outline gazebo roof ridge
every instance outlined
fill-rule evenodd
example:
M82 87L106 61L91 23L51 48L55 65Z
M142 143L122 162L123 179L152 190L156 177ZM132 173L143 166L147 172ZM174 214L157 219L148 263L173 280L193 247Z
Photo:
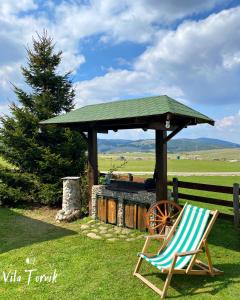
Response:
M159 116L169 114L192 119L196 119L196 123L208 123L213 125L215 121L205 115L166 95L162 95L160 96L152 96L139 98L120 100L87 105L56 117L40 122L40 124L65 124L82 123L99 122L122 119L141 118L155 116Z

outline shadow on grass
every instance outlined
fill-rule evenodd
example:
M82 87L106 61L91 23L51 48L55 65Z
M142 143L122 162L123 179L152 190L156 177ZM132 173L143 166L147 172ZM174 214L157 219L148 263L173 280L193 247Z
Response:
M239 239L240 233L240 229L236 229L231 221L226 220L218 219L214 226L213 227L208 239L209 243L223 248L228 249L239 252L240 250L240 237Z
M224 264L213 265L217 268L224 271L223 275L212 276L208 275L204 276L200 275L198 276L184 275L174 274L171 281L170 285L170 289L176 290L180 295L176 296L168 295L172 298L177 298L185 296L190 296L203 294L209 294L213 296L217 294L222 290L226 289L229 285L233 284L240 283L239 272L239 268L237 264L226 264L222 263ZM154 283L162 290L164 282L166 279L166 275L158 273L152 272L146 273L146 271L141 274L151 281L150 276L156 276ZM157 282L159 279L159 285ZM171 290L170 293L167 294L171 294ZM236 279L239 278L239 280Z
M75 231L70 230L53 225L46 222L35 219L19 214L12 210L5 208L0 208L0 254L15 249L30 245L36 243L57 239L66 236L77 234Z

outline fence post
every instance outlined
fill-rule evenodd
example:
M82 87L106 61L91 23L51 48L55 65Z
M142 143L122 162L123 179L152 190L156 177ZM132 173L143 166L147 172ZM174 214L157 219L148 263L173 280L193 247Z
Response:
M128 179L131 183L133 180L133 175L130 173L128 173Z
M233 202L234 218L234 223L235 227L239 227L240 218L239 203L239 185L238 183L234 183L233 186Z
M178 203L179 199L178 198L178 180L177 178L173 178L173 194L174 202Z

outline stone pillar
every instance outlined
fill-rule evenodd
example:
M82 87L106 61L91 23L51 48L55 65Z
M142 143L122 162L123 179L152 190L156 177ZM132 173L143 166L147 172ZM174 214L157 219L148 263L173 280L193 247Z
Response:
M91 196L92 200L91 205L92 203L91 212L91 216L93 219L97 219L97 193L99 192L100 188L101 187L97 185L93 185L92 188L92 192Z
M92 197L91 215L90 215L93 219L97 219L97 199L98 195L103 195L106 187L104 186L106 185L94 185L93 184L92 189L91 199Z
M56 221L60 222L61 221L69 222L74 220L80 217L81 213L80 192L80 177L64 177L63 179L62 177L63 183L63 194L62 209L57 213L56 217Z
M119 227L123 227L124 225L124 201L122 197L119 197L118 200L118 204L117 219L117 224Z

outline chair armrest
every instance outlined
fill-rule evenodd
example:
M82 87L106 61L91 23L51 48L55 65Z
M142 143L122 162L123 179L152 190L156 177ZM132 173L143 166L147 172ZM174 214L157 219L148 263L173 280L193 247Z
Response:
M201 248L200 250L191 251L185 252L176 253L175 255L181 257L181 256L185 256L197 254L197 253L202 252Z
M164 235L156 234L154 235L148 235L144 237L147 239L164 239L168 236Z
M160 239L164 240L166 237L165 235L157 234L155 235L149 235L145 236L146 240L145 239L145 243L142 250L142 253L145 253L149 246L151 242L151 240L156 239L156 240L160 240Z

